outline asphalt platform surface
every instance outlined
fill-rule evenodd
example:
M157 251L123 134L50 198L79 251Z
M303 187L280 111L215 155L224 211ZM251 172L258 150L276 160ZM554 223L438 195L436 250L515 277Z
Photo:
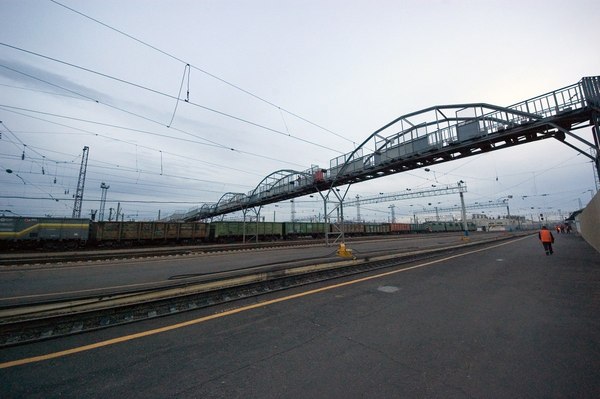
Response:
M536 236L529 236L432 260L423 261L398 268L295 289L227 305L69 337L0 350L0 398L408 398L600 398L600 254L575 235L557 235L553 256L546 256Z

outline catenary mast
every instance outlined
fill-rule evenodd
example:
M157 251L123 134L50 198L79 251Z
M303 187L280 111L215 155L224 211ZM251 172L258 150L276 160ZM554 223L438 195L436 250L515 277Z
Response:
M85 181L87 166L89 149L88 145L83 148L83 153L82 158L79 175L72 216L74 218L81 218L81 212L83 197Z

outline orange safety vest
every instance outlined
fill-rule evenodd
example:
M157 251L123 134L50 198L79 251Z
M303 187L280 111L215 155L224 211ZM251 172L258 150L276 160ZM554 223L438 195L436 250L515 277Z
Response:
M544 242L552 242L552 235L550 231L550 230L545 229L541 229L539 233L541 241Z

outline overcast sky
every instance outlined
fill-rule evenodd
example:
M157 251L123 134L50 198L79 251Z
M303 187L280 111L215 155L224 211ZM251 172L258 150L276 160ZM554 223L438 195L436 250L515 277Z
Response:
M26 216L71 216L84 145L90 147L82 215L100 207L101 182L108 184L106 214L119 203L126 218L146 220L216 201L226 192L249 192L267 175L279 169L305 170L315 164L328 169L330 160L354 149L374 131L399 116L435 105L480 102L506 106L579 82L582 77L600 75L599 26L590 16L600 15L600 2L593 0L555 1L327 1L245 1L59 0L0 0L3 19L0 25L0 211ZM467 184L466 204L494 201L510 196L511 214L567 213L587 204L596 189L590 160L553 139L480 155L379 179L350 187L348 198L422 189L464 180ZM398 221L408 221L416 210L450 207L459 203L458 195L361 206L362 219L388 221L392 204ZM297 218L305 218L324 212L317 198L297 199ZM290 218L290 202L264 207L267 220ZM487 214L502 215L506 209L488 209ZM344 211L349 219L357 217L355 208ZM576 132L591 141L589 129Z

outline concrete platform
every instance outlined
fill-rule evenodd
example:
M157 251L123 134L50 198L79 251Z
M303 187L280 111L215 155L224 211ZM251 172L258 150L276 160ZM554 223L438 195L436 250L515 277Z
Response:
M577 236L558 235L553 256L546 256L536 237L531 236L433 261L421 262L383 273L297 289L225 307L205 310L94 333L4 350L0 355L0 384L4 397L46 398L50 397L207 398L479 398L600 397L600 254Z

